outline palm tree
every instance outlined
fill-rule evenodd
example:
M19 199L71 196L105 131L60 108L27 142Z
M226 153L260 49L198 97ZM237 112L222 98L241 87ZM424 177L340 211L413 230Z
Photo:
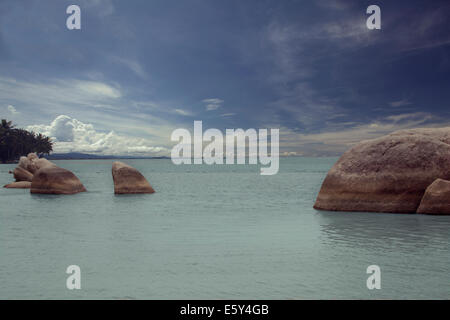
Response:
M6 119L2 119L1 122L0 126L0 130L9 130L14 128L16 126L12 125L12 121L7 121Z
M49 137L22 129L15 128L11 121L8 121L2 118L0 125L0 158L2 162L10 161L18 159L20 156L25 155L31 152L35 152L40 156L48 154L52 151L53 143Z

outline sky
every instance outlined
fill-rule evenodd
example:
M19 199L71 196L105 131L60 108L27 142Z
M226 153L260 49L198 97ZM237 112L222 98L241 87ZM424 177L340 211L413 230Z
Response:
M225 128L280 128L280 154L304 156L332 156L340 154L359 141L376 137L404 128L450 126L450 1L433 1L267 0L131 0L127 1L115 0L0 0L0 117L10 119L18 126L51 136L55 143L54 152L79 152L99 154L156 156L169 155L174 142L170 141L171 132L179 127L192 130L194 120L203 120L203 128L216 128L225 132ZM76 3L81 9L81 30L68 30L66 7ZM366 25L368 5L377 4L381 10L381 30L369 30Z

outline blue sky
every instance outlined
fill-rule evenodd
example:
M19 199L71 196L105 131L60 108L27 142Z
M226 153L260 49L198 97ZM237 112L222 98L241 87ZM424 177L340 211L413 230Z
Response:
M358 141L379 136L398 129L450 125L450 3L446 1L295 1L203 0L175 1L53 0L45 1L25 0L0 1L0 117L14 120L17 125L50 135L57 141L56 152L76 151L93 153L159 155L167 154L174 143L170 141L170 133L177 128L192 128L194 120L203 120L203 128L280 128L280 153L303 155L338 155ZM81 7L81 30L67 30L66 25L66 7L74 3ZM373 3L381 7L382 30L368 30L366 8Z

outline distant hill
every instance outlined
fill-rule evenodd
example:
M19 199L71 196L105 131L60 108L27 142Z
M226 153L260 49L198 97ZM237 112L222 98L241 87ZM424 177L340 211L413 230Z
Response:
M73 152L74 153L54 153L47 156L45 157L49 160L69 160L92 159L171 159L168 157L163 157L165 156L157 157L149 157L129 156L125 156L103 155L98 155L81 153L77 153Z

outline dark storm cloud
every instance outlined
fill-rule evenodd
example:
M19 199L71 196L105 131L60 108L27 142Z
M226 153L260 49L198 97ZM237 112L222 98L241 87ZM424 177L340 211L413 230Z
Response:
M128 135L151 134L145 127L160 126L160 140L169 139L170 128L182 126L189 127L194 119L203 120L205 127L281 127L285 135L284 149L330 154L342 151L355 136L370 137L400 128L427 125L439 125L448 123L450 71L450 4L446 1L377 1L381 9L382 30L368 30L366 26L366 9L373 1L137 1L115 1L111 0L77 1L82 10L82 31L68 31L65 27L66 7L74 1L47 1L0 1L0 106L13 105L20 111L23 124L50 123L57 115L66 114L106 130L117 128ZM208 107L204 100L222 101Z

